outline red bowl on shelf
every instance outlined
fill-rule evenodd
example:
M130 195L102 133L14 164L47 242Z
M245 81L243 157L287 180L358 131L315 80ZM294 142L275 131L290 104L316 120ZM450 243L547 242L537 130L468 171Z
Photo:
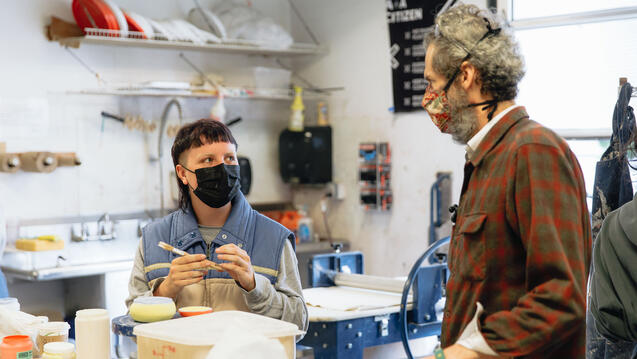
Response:
M187 307L183 307L178 310L181 316L183 317L187 317L205 314L211 313L213 312L212 308L203 306L189 306Z
M71 5L72 9L72 12L78 26L84 31L85 28L96 28L112 30L119 30L119 26L116 17L106 3L101 0L73 0Z

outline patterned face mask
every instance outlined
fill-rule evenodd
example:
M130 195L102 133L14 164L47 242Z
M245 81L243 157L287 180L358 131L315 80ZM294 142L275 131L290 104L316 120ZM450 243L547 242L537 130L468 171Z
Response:
M451 119L451 110L447 95L449 89L461 70L459 65L442 90L442 91L435 91L430 84L427 87L422 102L422 106L428 113L434 124L438 127L441 132L446 133L449 127L449 122ZM487 114L488 120L492 119L497 107L498 100L496 98L479 103L467 105L471 107L484 105L483 111L489 108L493 109ZM498 35L502 29L493 29L488 19L484 18L488 31L475 43L474 48L482 41L488 37ZM468 54L459 62L461 64L470 59L472 55L470 50L466 49L463 45L453 39L453 42L463 49Z
M432 121L439 129L442 133L446 133L449 126L449 122L451 118L451 111L447 95L448 85L442 91L438 92L432 89L431 85L429 85L424 95L422 102L422 106L428 113Z

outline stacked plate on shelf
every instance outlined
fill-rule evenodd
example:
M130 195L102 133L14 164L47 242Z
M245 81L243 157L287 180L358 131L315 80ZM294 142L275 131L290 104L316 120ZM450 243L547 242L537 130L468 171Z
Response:
M189 22L181 19L172 19L159 21L147 18L137 13L121 9L117 4L110 0L72 0L72 12L78 26L86 33L93 35L112 37L128 37L142 39L150 39L191 42L196 44L215 43L221 43L220 37L210 32L201 29ZM215 31L225 37L225 32L221 30L223 25L217 20L212 20L216 24ZM96 34L95 29L99 29Z
M225 43L235 45L258 46L278 48L289 48L293 43L293 39L282 27L266 16L249 6L232 3L223 3L210 10L199 7L191 8L187 13L188 21L181 19L154 20L121 8L112 0L73 0L71 7L76 22L85 34L100 37L114 37L184 42L190 42L197 45Z
M78 26L86 33L88 29L96 29L107 30L100 35L111 37L128 37L146 39L152 39L154 31L149 19L136 13L127 11L121 8L111 0L73 0L71 7L74 18Z

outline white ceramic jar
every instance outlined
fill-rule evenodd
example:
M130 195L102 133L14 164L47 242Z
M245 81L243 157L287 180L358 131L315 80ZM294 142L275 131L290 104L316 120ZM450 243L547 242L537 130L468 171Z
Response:
M37 347L38 353L44 353L44 347L47 343L56 342L67 342L70 325L65 322L49 322L41 324L38 328L38 334L36 340L35 346Z
M75 319L75 331L77 359L110 359L110 321L108 313L105 309L86 309L77 311Z
M76 359L75 347L72 343L64 342L52 342L44 345L42 359Z

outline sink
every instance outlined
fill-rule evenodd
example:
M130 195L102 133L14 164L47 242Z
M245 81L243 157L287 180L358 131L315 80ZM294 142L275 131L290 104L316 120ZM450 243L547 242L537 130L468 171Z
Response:
M103 269L102 273L109 271L130 269L139 244L139 227L143 220L133 219L113 221L113 231L117 233L117 238L106 241L92 241L78 242L70 240L73 227L85 225L97 227L97 223L93 222L37 225L21 226L19 235L24 238L55 234L65 241L65 248L61 250L33 252L18 250L11 244L8 245L2 258L2 269L6 275L32 280L58 279L60 275L67 276L78 276L83 273L98 274Z

